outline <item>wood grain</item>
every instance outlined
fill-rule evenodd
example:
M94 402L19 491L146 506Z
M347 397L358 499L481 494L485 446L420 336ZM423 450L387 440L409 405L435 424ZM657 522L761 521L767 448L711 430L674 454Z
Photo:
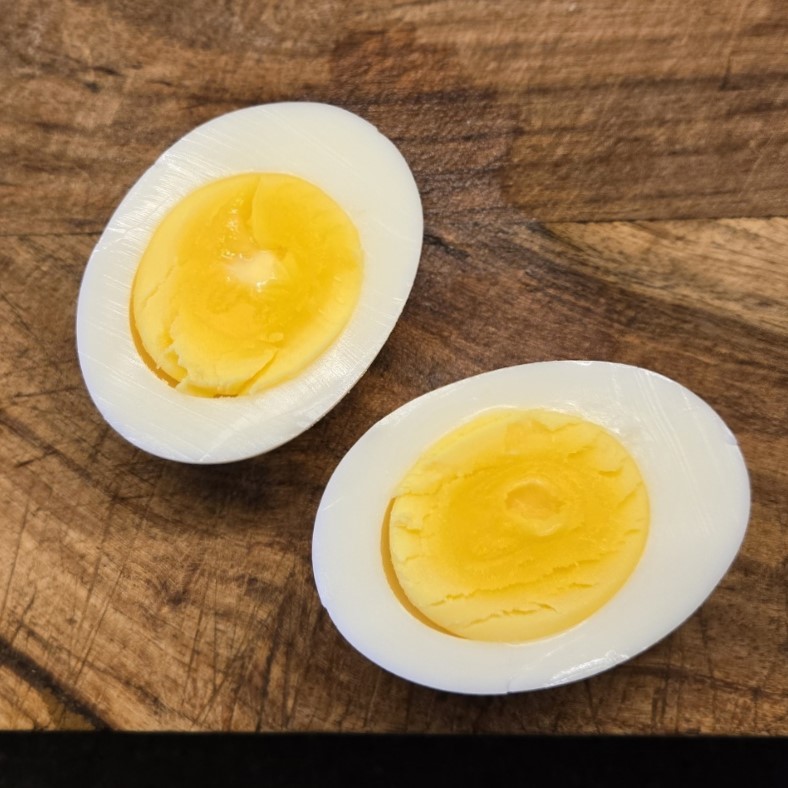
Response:
M0 728L177 730L572 733L788 733L788 670L786 666L786 388L788 317L788 188L786 182L788 22L781 2L515 2L343 3L213 4L199 0L181 4L22 0L0 16L0 152L0 319L3 346L0 367ZM465 376L507 365L554 358L595 358L639 364L679 380L713 405L738 437L751 472L753 513L741 552L713 596L681 628L645 653L610 672L554 690L503 697L463 697L415 686L383 672L345 644L319 604L311 573L310 534L322 491L339 459L373 422L415 396ZM361 113L395 141L413 168L425 209L425 245L419 273L402 317L371 369L337 407L309 431L270 454L228 466L196 467L167 463L139 452L108 429L88 398L75 356L74 315L81 274L98 234L127 189L170 143L200 122L235 108L284 98L328 101Z

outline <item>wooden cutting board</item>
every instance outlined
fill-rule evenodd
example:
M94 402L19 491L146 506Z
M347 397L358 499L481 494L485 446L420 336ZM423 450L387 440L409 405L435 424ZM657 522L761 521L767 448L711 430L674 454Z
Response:
M2 354L0 358L0 727L59 729L560 733L788 733L786 648L786 336L788 332L788 7L777 0L644 0L375 2L185 3L18 0L0 14L0 233ZM415 396L469 375L512 364L564 358L595 358L645 366L675 379L711 403L738 437L751 474L754 507L739 557L707 602L673 634L615 670L553 690L499 697L466 697L419 687L380 670L345 643L320 605L311 573L311 534L320 495L339 459L375 421ZM267 455L228 466L200 467L165 462L138 451L106 426L85 392L75 353L74 320L78 288L90 250L121 197L164 149L199 123L233 109L279 100L322 100L361 114L395 142L413 169L425 210L425 237L420 269L399 323L369 371L338 406L306 433Z

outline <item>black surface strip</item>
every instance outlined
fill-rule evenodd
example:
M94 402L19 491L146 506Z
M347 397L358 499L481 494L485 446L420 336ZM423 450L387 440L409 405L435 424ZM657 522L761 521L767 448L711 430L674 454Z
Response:
M538 782L563 788L625 785L641 788L702 784L722 788L726 786L756 785L760 788L786 785L786 739L764 737L634 736L391 735L377 734L126 734L106 732L85 734L0 735L0 788L36 788L40 786L78 785L84 788L112 788L184 785L293 787L347 785L383 787L421 784L491 786L513 786Z

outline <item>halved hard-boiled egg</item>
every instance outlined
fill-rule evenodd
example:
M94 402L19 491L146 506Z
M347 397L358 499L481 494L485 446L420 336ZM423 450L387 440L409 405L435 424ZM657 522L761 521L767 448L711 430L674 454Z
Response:
M289 102L245 108L211 120L180 139L138 180L111 217L86 266L77 307L77 348L84 379L93 401L111 426L134 445L163 458L192 463L220 463L243 459L273 449L309 428L345 395L367 369L392 331L414 282L422 248L423 220L419 193L409 166L394 144L366 120L338 107L310 102Z
M317 513L313 541L313 568L320 599L340 632L362 654L394 674L428 687L468 694L496 694L550 687L586 678L635 656L674 630L702 604L728 570L744 537L751 507L748 473L735 437L712 407L679 383L643 368L600 361L547 361L491 371L435 390L399 408L371 428L342 459L327 485Z

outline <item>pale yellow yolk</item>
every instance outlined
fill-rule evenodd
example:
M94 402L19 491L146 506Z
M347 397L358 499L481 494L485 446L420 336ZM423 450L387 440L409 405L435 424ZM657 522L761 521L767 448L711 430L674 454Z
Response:
M208 396L254 393L296 376L330 346L346 325L358 301L361 286L363 257L358 231L340 206L316 186L291 175L254 173L229 177L209 184L187 196L162 220L144 253L134 280L131 308L132 330L143 358L161 376L186 393Z
M384 530L384 560L388 540L389 578L407 608L436 627L456 635L477 640L519 642L553 634L577 624L603 606L624 584L643 553L649 525L649 504L646 488L636 463L618 440L599 425L565 414L543 410L500 411L480 417L450 433L424 452L396 489Z

